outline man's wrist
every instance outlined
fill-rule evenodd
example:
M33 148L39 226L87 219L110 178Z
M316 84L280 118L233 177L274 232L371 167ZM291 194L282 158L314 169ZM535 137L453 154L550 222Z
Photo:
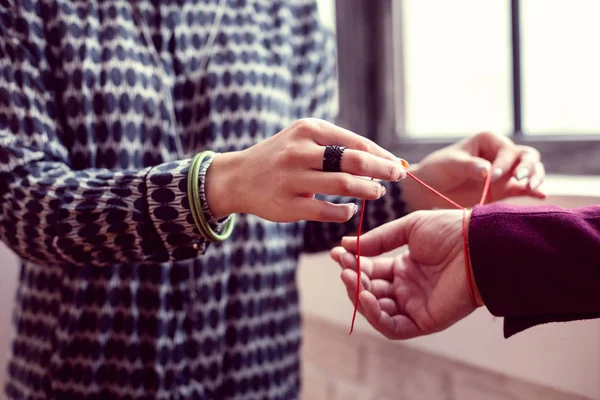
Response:
M480 293L478 289L477 283L475 278L473 270L473 266L470 257L470 244L467 250L467 255L468 259L467 261L469 268L470 279L474 298L477 306L480 307L485 305ZM472 209L468 212L466 224L467 236L469 231L469 226L472 213ZM467 244L471 242L467 240Z

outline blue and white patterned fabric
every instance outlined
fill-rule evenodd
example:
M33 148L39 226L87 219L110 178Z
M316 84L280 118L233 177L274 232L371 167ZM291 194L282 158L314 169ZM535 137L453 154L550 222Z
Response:
M14 315L14 338L7 370L6 396L10 399L295 399L300 388L299 355L301 324L295 275L300 252L329 250L342 236L356 230L356 218L345 224L297 223L275 224L250 215L239 215L233 236L223 244L206 244L196 229L189 211L186 180L190 159L178 153L178 139L188 153L209 149L218 152L239 151L270 137L301 117L314 117L333 120L336 109L336 64L334 37L319 24L315 0L228 0L206 71L200 68L218 0L132 1L0 0L0 237L23 260ZM404 214L399 184L390 184L385 198L367 204L366 229ZM329 195L329 202L350 201ZM217 230L220 223L208 215Z

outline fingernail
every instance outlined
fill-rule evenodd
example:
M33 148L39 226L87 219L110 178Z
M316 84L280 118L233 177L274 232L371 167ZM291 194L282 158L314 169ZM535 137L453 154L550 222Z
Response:
M355 215L358 211L358 205L354 203L352 203L348 205L352 208L352 215Z
M519 167L521 168L517 169L515 176L517 180L520 180L524 178L529 175L529 169L525 167Z
M530 189L534 190L540 186L541 182L542 181L538 178L532 178L529 183Z
M483 164L478 164L476 167L476 174L482 177L482 178L487 176L487 166Z
M387 191L385 187L386 186L381 185L381 193L380 198L384 196L385 195Z
M401 164L405 169L408 169L409 167L409 163L405 160L401 158L397 158L397 162Z
M503 172L501 168L496 168L493 170L492 177L492 181L497 181L503 174Z

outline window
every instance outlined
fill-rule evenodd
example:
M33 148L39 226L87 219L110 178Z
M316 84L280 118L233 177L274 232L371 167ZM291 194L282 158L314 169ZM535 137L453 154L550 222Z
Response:
M396 127L398 133L411 137L462 137L466 133L486 129L505 134L512 130L511 105L510 42L510 10L505 0L484 1L478 0L410 0L403 2L392 2L394 17L394 40L404 42L394 48L395 74L405 74L401 81L397 75L394 80L404 84L396 85L397 107L403 107L404 119L397 118Z
M335 0L317 0L317 5L319 13L320 20L324 27L334 32L335 32Z
M600 25L597 20L600 13L600 3L596 0L520 0L521 27L523 132L530 135L548 134L600 134Z
M531 145L539 149L550 173L577 174L600 174L600 111L600 26L595 20L600 13L600 3L596 0L451 0L379 0L368 2L361 0L337 0L337 28L340 63L340 78L341 104L342 123L353 129L352 121L383 145L415 161L432 151L478 131L489 130L506 135L516 142ZM367 122L360 125L356 112L362 108ZM359 90L350 88L360 80L367 82L367 87ZM386 108L390 101L394 104L391 111ZM368 100L359 100L355 96L363 96Z

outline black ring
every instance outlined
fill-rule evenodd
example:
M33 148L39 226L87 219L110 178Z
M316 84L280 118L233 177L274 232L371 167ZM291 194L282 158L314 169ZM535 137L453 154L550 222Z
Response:
M341 161L343 153L346 147L342 146L332 145L327 145L324 152L323 163L323 172L341 172Z

